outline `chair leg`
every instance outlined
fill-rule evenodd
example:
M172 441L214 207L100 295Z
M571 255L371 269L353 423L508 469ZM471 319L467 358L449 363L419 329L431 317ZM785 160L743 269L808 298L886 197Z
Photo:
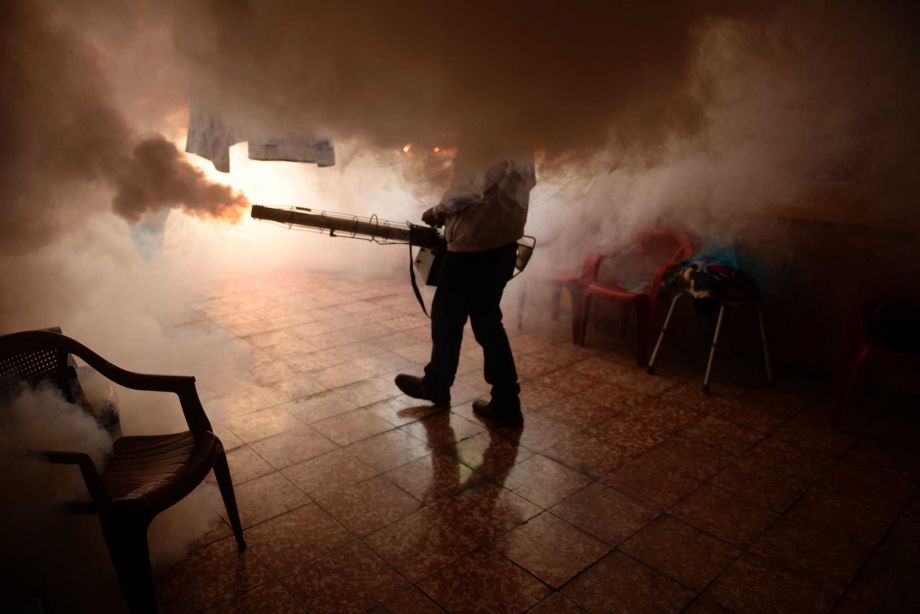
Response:
M239 549L246 549L246 544L244 538L228 464L225 453L222 451L216 460L213 468L233 532L237 542Z
M725 310L725 303L723 302L720 307L715 330L714 333L708 358L703 385L703 391L706 395L710 393L711 370L723 321Z
M157 606L154 582L150 562L147 535L150 520L118 514L109 514L100 517L103 532L110 556L128 609L134 614L141 613L156 613Z
M771 388L776 386L770 358L761 305L758 305L757 309L758 313L759 326L762 344L762 348L765 362L765 366L768 384Z
M577 293L578 300L576 305L574 299L576 295L573 290L573 340L577 345L585 346L587 324L590 316L592 304L592 298L589 294L582 292Z
M562 288L561 286L554 286L553 290L551 310L551 317L552 321L558 321L559 318ZM573 307L574 310L574 304Z
M834 409L833 422L834 427L839 427L847 415L849 408L854 396L859 392L865 380L868 362L868 350L864 346L855 357L852 364L848 370L845 379L838 384L838 390L837 397Z
M672 300L665 320L659 334L646 370L650 374L654 374L654 363L656 359L662 343L671 321L676 304L683 293L677 293Z
M641 299L635 302L637 320L636 325L637 349L636 359L637 363L640 367L647 366L648 362L648 343L650 336L651 319L650 306L649 301Z

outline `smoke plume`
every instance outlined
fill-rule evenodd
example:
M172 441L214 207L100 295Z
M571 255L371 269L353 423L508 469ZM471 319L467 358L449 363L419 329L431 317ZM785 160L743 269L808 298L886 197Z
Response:
M4 84L4 94L0 102L0 126L5 140L0 165L2 184L0 212L0 240L4 247L4 256L21 255L53 242L61 232L79 225L90 212L103 208L111 198L115 212L128 221L135 221L146 211L180 206L201 216L238 217L246 201L224 186L209 182L198 170L188 164L177 149L160 136L142 138L113 104L114 96L106 75L113 50L102 50L66 23L62 15L46 3L13 1L0 7L0 79Z
M114 211L129 222L136 222L145 214L180 204L184 211L204 217L222 218L231 221L238 221L249 204L242 195L233 193L227 186L206 180L203 173L186 162L174 144L158 135L139 142L114 178L117 191L113 201Z

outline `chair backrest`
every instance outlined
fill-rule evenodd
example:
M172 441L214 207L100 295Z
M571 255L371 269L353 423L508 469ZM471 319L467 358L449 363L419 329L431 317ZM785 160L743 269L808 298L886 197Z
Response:
M668 268L675 264L692 256L694 250L691 242L684 234L674 228L655 228L644 232L637 237L637 241L643 254L648 258L657 262L658 267L648 292L649 300L653 309L656 302L663 278Z
M604 257L603 252L597 251L589 253L584 262L581 274L581 281L586 284L592 282L597 278L597 274L600 264Z
M10 400L25 388L34 388L44 384L53 386L59 389L67 401L76 402L70 386L71 369L68 353L54 349L41 349L0 357L0 402L5 402ZM61 333L61 328L52 328L47 331Z
M693 254L692 244L686 236L678 230L670 228L658 228L645 231L636 238L641 252L644 256L658 261L662 264L668 264L675 263L688 258Z
M0 351L0 405L10 402L21 392L44 385L55 387L66 401L80 407L114 437L119 437L121 433L118 409L111 399L102 399L95 405L89 401L80 383L76 364L72 356L63 349L37 347L29 350L10 353ZM45 329L46 332L62 334L60 327Z

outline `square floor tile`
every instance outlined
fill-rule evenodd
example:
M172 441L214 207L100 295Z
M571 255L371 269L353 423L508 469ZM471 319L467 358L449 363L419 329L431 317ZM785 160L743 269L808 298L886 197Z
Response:
M819 489L811 489L802 496L787 514L811 523L825 526L827 531L843 539L847 539L868 548L872 548L879 542L894 520L898 512L882 507L876 507L851 497L843 496Z
M377 477L340 490L318 495L316 499L318 504L346 527L359 535L366 535L386 526L417 510L421 506L418 501L383 476Z
M831 454L839 454L851 446L854 441L854 437L840 432L830 427L797 417L784 424L777 431L775 435L801 447L809 448Z
M816 612L829 612L839 594L823 588L792 571L787 570L752 555L744 554L723 573L706 593L705 597L732 611L769 614L777 612L810 614Z
M409 589L403 590L384 604L370 611L373 614L442 614L443 610L432 602L428 597L417 588L411 586Z
M214 421L214 417L211 415L213 431L219 438L226 453L236 449L244 445L244 442L227 428L224 424Z
M599 478L615 470L627 461L632 455L629 450L614 445L594 436L589 432L584 432L557 443L543 451L544 455L574 470L594 478Z
M740 554L740 550L671 516L665 515L652 522L623 544L620 549L624 552L685 585L700 592L716 577Z
M723 420L711 416L703 419L684 430L682 434L687 437L700 440L721 448L727 452L738 456L760 441L764 437L763 433Z
M281 473L307 494L313 496L326 491L330 491L346 487L373 477L379 473L343 449L339 449L283 469Z
M707 409L712 416L765 434L774 432L788 417L781 412L774 411L772 407L765 407L759 404L747 402L743 399L737 400L728 400L710 405Z
M387 478L420 501L429 503L446 496L453 494L470 485L469 481L473 474L472 470L458 461L452 454L437 451L429 455L396 468L386 473Z
M852 447L847 450L842 459L845 463L861 466L879 473L908 478L920 477L920 451L866 439L857 441Z
M910 518L902 516L895 524L890 532L865 563L847 592L851 597L869 606L872 612L907 612L920 610L920 584L918 584L916 571L920 566L920 525L916 517Z
M245 442L249 443L288 431L303 426L303 423L285 410L280 408L270 408L243 415L230 417L226 422L226 426L241 439Z
M580 371L571 366L567 368L561 369L542 375L534 379L533 382L538 385L548 387L570 395L584 392L590 388L602 384L602 380L597 377Z
M525 382L529 382L535 378L555 370L559 368L559 365L539 357L532 354L522 356L516 353L514 359L514 365L518 373L518 381Z
M646 452L659 444L669 437L676 429L658 424L656 421L630 415L624 413L607 421L588 431L592 435L606 444L616 449L624 451L627 458L634 458Z
M635 390L610 383L603 383L580 394L580 397L611 410L611 415L616 415L631 407L650 402L650 397Z
M386 471L418 459L430 453L424 442L398 429L394 429L352 444L346 448L350 453L378 471Z
M508 476L504 484L506 488L544 508L550 507L565 497L590 483L591 479L541 455L537 454L514 466Z
M325 555L297 573L282 577L282 582L308 612L328 612L361 613L383 603L408 586L406 580L363 544L355 541L331 553Z
M270 465L261 457L248 445L244 445L226 453L231 475L234 485L238 485L267 474L273 472L274 468ZM212 473L209 478L215 480Z
M285 393L274 386L267 387L251 384L232 394L228 394L208 402L206 409L210 412L214 412L218 415L226 415L228 420L236 420L242 416L276 406L289 400Z
M308 375L294 375L290 379L282 380L271 385L283 395L286 401L291 400L305 399L312 396L327 390L328 388Z
M622 467L602 480L605 485L612 487L634 498L655 510L664 510L669 508L699 487L701 481L672 468L659 466L654 462L640 458Z
M566 440L580 431L579 427L564 423L537 412L526 414L524 427L520 437L520 444L536 452L540 452L559 442Z
M591 612L680 612L691 600L693 593L661 574L619 552L613 552L583 573L562 590L564 596Z
M395 397L401 393L391 378L376 377L363 380L337 389L336 393L340 396L360 407L364 407L380 401Z
M834 524L832 519L813 520L799 515L787 514L765 532L750 548L750 552L795 571L831 589L842 589L850 582L869 553L868 549L838 535L830 527Z
M540 414L562 423L581 429L585 429L601 423L613 416L613 412L608 408L593 402L583 397L568 396L543 406L539 411Z
M252 590L271 581L271 574L251 550L239 551L234 538L230 537L192 552L180 563L173 567L156 581L159 595L170 611L189 612L200 610L246 595Z
M288 403L282 406L287 411L305 423L309 424L357 409L357 405L339 395L335 391L331 391Z
M672 509L671 513L688 523L713 535L742 548L747 547L765 531L778 517L777 513L758 506L739 496L731 494L707 483L679 503Z
M207 612L225 614L260 614L266 612L281 614L302 614L303 610L283 586L275 580L246 592L239 594L229 601L220 604L206 610Z
M554 588L559 588L584 569L607 553L612 548L546 511L511 531L496 542L492 547Z
M666 436L699 422L704 415L689 406L682 403L656 398L651 398L646 401L632 406L624 410L621 416L631 421L644 425L648 429Z
M557 401L567 395L566 393L555 389L529 382L521 383L520 400L524 413L528 414L550 403Z
M759 506L781 513L795 501L807 487L807 483L778 473L746 458L742 458L728 467L712 479L711 484L729 492L736 494Z
M251 526L294 509L309 502L309 497L300 490L280 473L275 472L234 487L241 522L244 528Z
M474 539L451 525L432 509L424 508L372 534L366 539L366 543L380 556L411 582L417 582L475 549L477 545Z
M610 377L609 381L616 384L650 396L656 396L677 385L679 381L671 378L648 374L644 368L638 368L631 365L628 367L624 367Z
M600 483L596 482L561 501L552 508L552 512L563 519L611 545L616 546L628 538L652 520L657 514L630 497Z
M419 584L420 588L448 611L453 613L516 612L524 611L542 599L550 591L547 587L503 557L491 550L479 550L444 568Z
M904 478L886 474L875 469L843 462L839 462L828 469L815 484L817 488L842 496L855 498L868 504L891 511L899 510L907 500L912 487L912 482Z
M470 536L479 544L484 544L489 542L540 513L541 508L504 488L487 482L467 489L449 497L442 498L433 504L433 508L448 525L458 529Z
M701 441L677 436L669 438L654 449L643 455L643 460L661 467L665 470L677 471L699 480L707 480L734 461L734 456L720 448Z
M522 461L532 455L532 451L520 445L516 439L507 437L494 430L484 432L458 443L454 448L457 458L476 472L502 480L508 473L513 465Z
M443 409L422 401L401 394L394 397L374 403L363 408L362 411L375 415L396 427L402 426L416 421L430 415L441 413Z
M367 379L373 375L370 368L359 368L352 364L344 364L344 363L317 371L311 375L322 385L329 389L335 389ZM339 330L312 338L310 340L333 348L335 343L342 340L342 334Z
M391 424L375 415L360 410L356 410L351 412L334 416L312 424L315 429L342 447L395 428Z
M276 469L281 469L297 463L336 449L336 445L315 430L305 425L281 434L270 437L251 444L252 449Z
M244 532L249 547L277 578L297 573L314 564L315 560L343 546L355 538L327 513L314 504L309 504L260 524Z
M452 412L441 411L424 416L420 419L404 425L400 429L425 443L428 449L434 450L456 445L458 442L479 434L487 430L485 426L478 421L474 422Z
M746 458L764 467L770 468L781 475L807 482L814 482L833 462L835 457L817 450L799 447L786 440L776 437L770 437L751 449L745 454Z
M703 597L697 597L683 612L683 614L729 614L729 610Z
M565 597L559 592L554 592L528 611L530 614L583 614L587 611Z

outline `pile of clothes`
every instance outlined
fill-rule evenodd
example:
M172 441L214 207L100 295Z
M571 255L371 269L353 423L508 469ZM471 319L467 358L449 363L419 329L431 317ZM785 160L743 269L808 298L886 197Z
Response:
M694 256L677 264L667 271L663 282L663 286L684 290L694 298L694 306L698 315L703 316L710 315L718 311L721 302L725 300L735 302L759 300L762 296L756 282L730 259L703 254Z

